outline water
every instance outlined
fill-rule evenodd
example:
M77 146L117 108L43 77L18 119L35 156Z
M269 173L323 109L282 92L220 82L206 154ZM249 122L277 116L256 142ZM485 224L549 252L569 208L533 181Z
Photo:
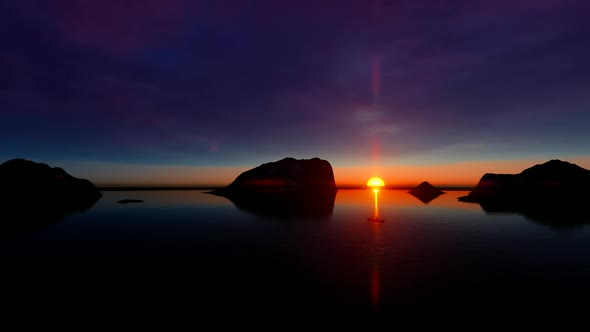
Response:
M28 232L4 235L0 240L3 281L19 299L66 299L84 306L106 302L109 308L148 308L155 311L174 310L222 311L227 313L269 311L295 307L299 313L353 312L358 315L392 315L400 313L453 311L480 308L529 308L566 307L588 296L590 272L590 227L582 224L575 227L561 228L537 222L519 214L488 214L475 204L457 202L457 198L468 193L463 191L449 191L426 205L404 191L386 190L379 192L377 202L371 190L340 190L337 194L332 215L316 217L273 217L239 209L226 199L197 191L158 191L108 192L88 211L68 215L60 221ZM118 204L122 198L143 199L141 204Z

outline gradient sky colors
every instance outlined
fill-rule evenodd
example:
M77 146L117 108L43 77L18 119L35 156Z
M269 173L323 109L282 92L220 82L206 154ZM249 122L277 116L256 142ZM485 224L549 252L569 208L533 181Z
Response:
M288 156L299 158L321 157L332 162L338 184L364 184L370 176L380 176L389 184L416 184L426 179L433 184L475 184L484 172L518 171L549 159L569 160L590 169L590 20L587 0L414 1L320 0L282 1L278 0L228 1L151 0L133 1L18 0L0 3L0 160L21 157L60 166L76 176L85 177L99 184L159 184L215 185L229 183L240 171Z

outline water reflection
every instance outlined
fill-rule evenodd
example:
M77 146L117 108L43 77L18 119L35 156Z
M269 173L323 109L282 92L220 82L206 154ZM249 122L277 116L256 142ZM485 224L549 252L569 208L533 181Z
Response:
M334 207L336 192L305 192L287 193L283 194L279 193L257 193L246 195L225 196L212 192L208 193L225 197L233 203L237 207L242 210L262 216L279 217L285 218L296 217L328 217L332 215Z
M568 229L578 227L590 223L590 214L584 204L578 202L548 201L517 203L512 202L491 201L493 202L486 202L478 203L483 210L489 214L518 214L522 215L527 219L539 224L545 225L555 229Z
M373 215L367 219L370 221L373 222L381 222L385 221L381 219L379 215L378 199L379 189L372 189L372 190L374 194L374 206Z
M407 192L425 204L428 204L435 199L437 198L442 194L438 193L433 194L427 193L423 193Z
M380 294L380 283L381 275L380 270L380 265L382 249L382 240L381 233L382 223L385 221L380 217L379 208L379 202L378 197L379 193L379 189L372 189L374 196L374 206L372 216L368 218L372 225L373 235L370 255L371 257L370 284L370 297L371 303L374 309L379 308Z
M184 298L198 298L212 310L222 309L228 314L282 309L301 302L309 312L324 314L328 311L352 313L356 317L368 312L374 316L388 317L409 312L425 316L442 310L456 318L458 302L477 309L497 304L506 305L506 298L519 305L546 303L546 294L565 294L557 304L584 298L579 290L588 289L587 282L590 277L590 228L586 227L567 234L560 234L510 215L488 216L475 204L459 202L456 198L468 192L449 191L427 206L403 190L364 190L340 190L337 195L333 213L328 222L266 222L234 207L232 203L224 198L195 191L171 192L134 192L133 197L145 200L144 205L124 206L116 203L120 198L131 197L130 193L108 192L89 212L70 215L67 222L6 241L0 238L0 258L4 279L15 280L16 291L38 284L24 281L24 277L43 276L43 280L56 280L60 294L78 294L81 288L75 280L97 285L96 294L119 299L135 308L155 310L172 308ZM525 289L544 300L535 302L524 297ZM90 303L95 293L82 294ZM260 299L258 307L251 299ZM318 220L314 218L301 218L296 220Z
M4 200L0 204L0 238L8 237L37 230L50 225L58 223L67 216L76 213L84 212L92 208L93 206L100 198L94 200L76 205L66 206L60 206L51 202L12 202Z

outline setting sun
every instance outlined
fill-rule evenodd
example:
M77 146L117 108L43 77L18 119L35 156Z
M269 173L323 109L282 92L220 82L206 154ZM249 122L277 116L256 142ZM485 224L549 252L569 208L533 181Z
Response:
M377 177L371 177L367 182L367 186L372 187L383 187L385 184L383 180L381 178Z

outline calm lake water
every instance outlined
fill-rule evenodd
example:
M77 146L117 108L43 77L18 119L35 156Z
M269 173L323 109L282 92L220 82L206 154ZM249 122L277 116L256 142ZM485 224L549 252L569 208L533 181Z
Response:
M476 204L458 202L457 197L467 195L466 191L450 191L426 204L404 191L381 190L377 202L371 190L340 190L337 194L332 215L322 217L270 216L239 209L229 200L199 191L156 191L108 192L88 211L68 215L59 222L24 233L7 235L0 239L3 281L16 294L46 298L66 298L82 305L107 301L108 307L166 309L171 308L221 310L225 312L276 310L295 307L300 315L315 312L351 312L371 315L483 308L547 307L547 301L562 308L579 299L586 300L590 283L590 227L585 225L561 228L537 222L518 214L488 214ZM143 199L141 204L118 204L122 198Z

